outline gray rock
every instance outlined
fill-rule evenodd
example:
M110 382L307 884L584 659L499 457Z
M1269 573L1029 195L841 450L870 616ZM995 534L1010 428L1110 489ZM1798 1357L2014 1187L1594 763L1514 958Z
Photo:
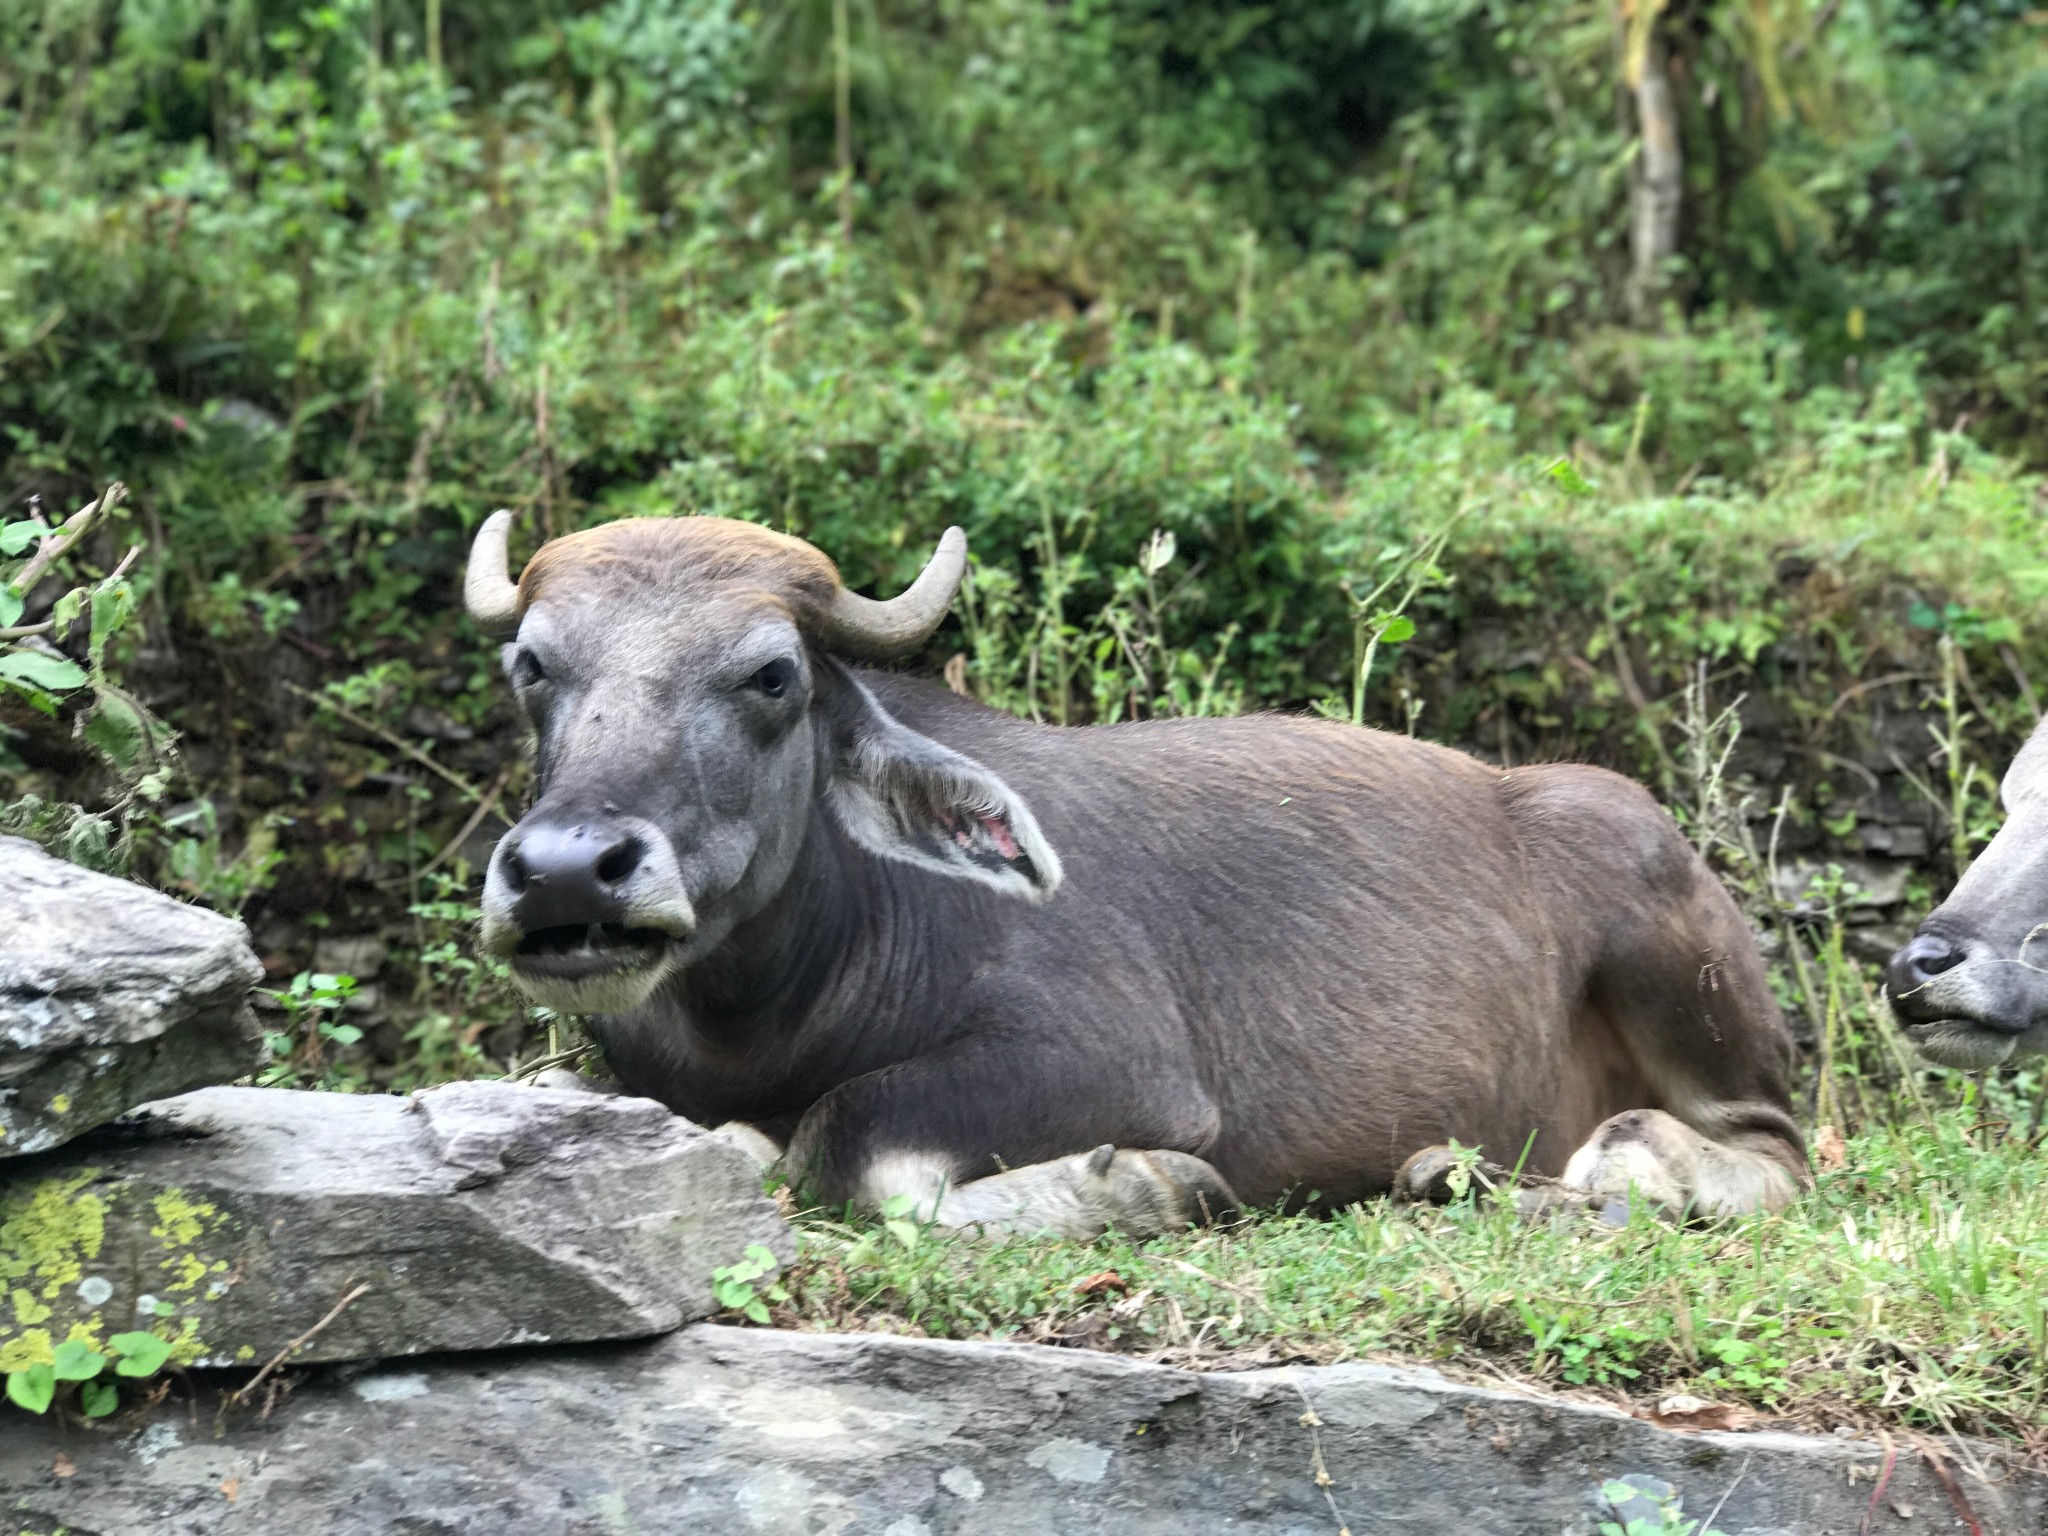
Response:
M1777 869L1776 890L1779 897L1805 912L1819 909L1812 887L1832 866L1841 869L1843 880L1842 904L1847 910L1892 908L1902 900L1913 869L1909 863L1882 861L1846 855L1817 860L1803 859L1785 861Z
M1867 852L1901 860L1924 860L1930 853L1930 841L1926 828L1913 824L1875 824L1858 826L1857 831L1859 840Z
M0 837L0 1158L24 1156L54 1147L144 1102L246 1075L257 1064L261 1037L247 997L263 973L242 924L138 885L65 863L22 839Z
M389 943L379 934L366 934L322 937L316 942L313 969L317 973L349 976L365 986L374 982L386 963L389 953Z
M0 1442L0 1504L25 1528L171 1536L314 1531L336 1536L406 1532L453 1536L746 1536L751 1533L869 1536L1328 1536L1337 1531L1470 1536L1589 1536L1609 1514L1601 1490L1610 1479L1661 1490L1726 1536L1850 1536L1864 1516L1881 1456L1874 1444L1767 1432L1678 1434L1602 1407L1454 1384L1430 1372L1364 1364L1200 1375L1079 1350L850 1335L810 1335L703 1325L647 1344L408 1364L306 1382L269 1416L230 1411L215 1438L216 1381L199 1380L197 1402L168 1402L101 1433L20 1420ZM2039 1536L2048 1507L2040 1474L2019 1473L1978 1447L1996 1487L1961 1474L1988 1536ZM1891 1500L1939 1518L1915 1526L1880 1508L1873 1533L1945 1529L1949 1503L1910 1448L1900 1448ZM52 1475L60 1450L76 1471Z
M294 1357L310 1361L395 1356L526 1343L646 1337L715 1311L711 1274L759 1243L787 1263L794 1243L746 1154L648 1100L486 1083L453 1084L407 1098L246 1088L211 1088L158 1104L57 1158L15 1162L0 1179L0 1228L35 1234L34 1252L0 1253L0 1277L26 1270L31 1306L0 1311L0 1358L84 1324L103 1337L141 1324L178 1341L182 1361L222 1365L267 1360L361 1285L368 1287Z
M1853 926L1845 928L1845 951L1854 958L1869 964L1883 965L1895 951L1909 941L1917 930L1917 921L1908 917L1897 921Z

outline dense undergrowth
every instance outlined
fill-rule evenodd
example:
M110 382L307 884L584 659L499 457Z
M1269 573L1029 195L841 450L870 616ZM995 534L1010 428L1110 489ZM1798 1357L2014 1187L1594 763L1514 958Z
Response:
M528 790L518 724L455 595L468 534L498 504L520 510L517 547L613 515L696 511L763 520L815 539L863 589L894 590L950 522L968 528L977 568L921 668L1046 721L1314 707L1512 760L1590 758L1651 781L1745 895L1809 1053L1808 1108L1857 1134L1819 1202L1732 1234L1558 1231L1535 1239L1547 1280L1516 1310L1507 1232L1482 1216L1293 1218L1131 1250L870 1246L814 1226L799 1306L950 1331L1060 1313L1068 1273L1113 1266L1148 1301L1105 1326L1181 1349L1236 1295L1201 1345L1473 1353L1557 1379L1670 1383L2014 1433L2039 1422L2037 1073L1977 1085L1904 1062L1886 1030L1867 961L1996 827L1995 773L2034 718L2048 672L2042 214L2048 210L2048 27L2007 0L1672 5L1689 159L1683 242L1656 325L1630 324L1625 281L1631 143L1612 11L1593 0L1290 0L1260 8L1144 0L711 3L45 0L0 12L0 524L63 514L118 478L130 496L31 592L0 633L0 821L248 918L277 987L270 1082L401 1089L557 1053L574 1026L527 1011L466 945L483 850ZM1826 868L1862 858L1909 877L1882 913ZM1780 1363L1750 1377L1699 1341L1726 1337ZM1213 1297L1175 1259L1231 1280Z

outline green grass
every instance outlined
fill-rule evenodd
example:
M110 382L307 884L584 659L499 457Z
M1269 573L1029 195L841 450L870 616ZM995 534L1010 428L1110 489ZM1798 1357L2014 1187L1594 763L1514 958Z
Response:
M1329 1216L1263 1214L1231 1230L1199 1230L1135 1243L1112 1235L1094 1242L979 1238L806 1214L778 1325L1083 1344L1203 1367L1392 1357L1647 1403L1680 1391L1817 1427L1900 1425L2021 1440L2041 1449L2048 1392L2042 1276L2048 1274L2048 1158L2021 1137L1959 1105L1919 1124L1850 1137L1845 1164L1787 1212L1704 1228L1666 1225L1641 1212L1620 1229L1576 1216L1528 1226L1492 1203L1413 1209L1375 1200ZM1116 1284L1084 1286L1109 1271Z

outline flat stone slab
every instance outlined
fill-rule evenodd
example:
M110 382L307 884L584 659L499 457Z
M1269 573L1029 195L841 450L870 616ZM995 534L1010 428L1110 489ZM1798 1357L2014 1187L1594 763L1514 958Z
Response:
M650 1343L535 1351L317 1373L264 1418L232 1412L214 1438L215 1381L103 1432L16 1418L0 1438L0 1504L24 1529L95 1533L433 1533L437 1536L825 1536L1334 1536L1343 1527L1358 1536L1593 1536L1607 1479L1679 1495L1686 1515L1730 1536L1852 1536L1867 1512L1872 1533L1965 1530L1914 1449L1902 1446L1882 1500L1871 1500L1884 1456L1875 1444L1767 1432L1679 1434L1601 1407L1455 1384L1431 1372L1363 1364L1200 1375L1083 1350L698 1326ZM2048 1482L1990 1461L1996 1487L1957 1472L1988 1536L2037 1536L2048 1524Z
M0 1312L0 1370L31 1363L81 1323L98 1339L141 1326L177 1342L180 1363L224 1365L265 1361L361 1286L368 1287L293 1357L309 1361L395 1356L536 1342L630 1338L663 1332L715 1311L711 1274L759 1243L787 1263L794 1242L746 1154L648 1100L477 1081L403 1097L215 1087L156 1104L57 1155L0 1165L0 1288L16 1298Z
M68 864L20 838L0 837L0 1157L27 1156L58 1145L143 1103L253 1072L260 1055L261 1035L247 998L263 971L241 923L136 884Z

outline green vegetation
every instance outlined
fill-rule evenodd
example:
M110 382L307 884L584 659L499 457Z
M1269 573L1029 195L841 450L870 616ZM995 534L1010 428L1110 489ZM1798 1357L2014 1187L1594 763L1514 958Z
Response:
M1433 1361L1478 1379L1504 1375L1646 1403L1681 1392L1818 1426L1906 1424L2034 1440L2048 1399L2040 1276L2048 1254L2048 1161L2026 1140L1986 1133L1981 1105L1849 1138L1842 1167L1821 1171L1817 1193L1783 1213L1704 1228L1678 1228L1638 1210L1624 1228L1575 1217L1528 1225L1490 1199L1428 1209L1364 1203L1333 1216L1262 1214L1240 1227L1142 1241L969 1240L914 1226L808 1218L779 1324L1081 1344L1206 1366L1389 1357Z
M1831 861L1889 853L1912 864L1900 915L1933 900L1997 825L1993 785L2048 679L2046 161L2048 32L2027 0L1683 0L1618 9L1600 0L1073 0L437 0L30 0L0 23L0 823L248 919L273 978L271 1082L346 1089L406 1087L570 1054L574 1024L528 1011L466 947L484 842L530 787L492 651L461 622L455 588L469 533L498 504L520 510L518 546L611 516L692 510L762 520L814 538L861 588L894 590L949 522L967 527L978 564L959 613L920 664L996 705L1054 721L1312 707L1511 759L1589 758L1651 781L1744 896L1808 1049L1808 1105L1851 1149L1810 1206L1727 1232L1548 1230L1519 1237L1485 1211L1291 1218L1143 1247L986 1247L814 1224L789 1306L806 1316L988 1331L1098 1315L1129 1345L1418 1352L1635 1392L1681 1384L1792 1411L2036 1434L2041 1406L2039 1071L1975 1083L1906 1062L1873 990L1870 918ZM1662 79L1680 164L1651 168L1637 150ZM1068 1281L1108 1266L1131 1291L1069 1304Z
M57 1345L50 1361L6 1373L7 1400L33 1413L46 1413L61 1390L77 1384L80 1414L88 1419L110 1416L119 1406L119 1390L115 1381L103 1378L109 1365L114 1376L145 1379L160 1370L170 1359L172 1346L153 1333L135 1331L112 1336L107 1342L110 1354L97 1353L84 1341L73 1337Z

